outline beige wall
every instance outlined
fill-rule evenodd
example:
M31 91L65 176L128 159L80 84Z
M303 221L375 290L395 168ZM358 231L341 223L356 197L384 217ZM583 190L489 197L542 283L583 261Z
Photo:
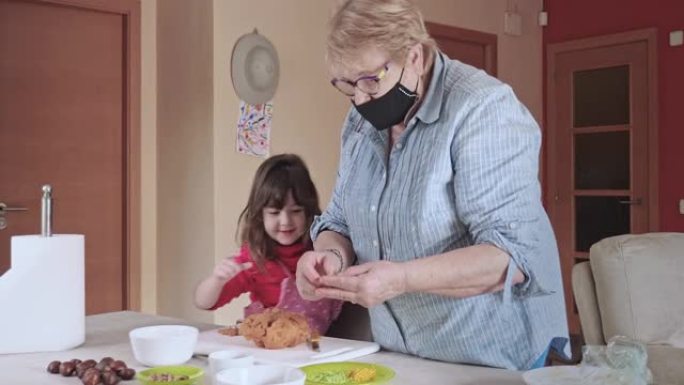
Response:
M272 42L278 51L280 63L280 82L273 100L274 107L271 154L290 152L300 154L307 163L318 188L322 203L326 205L333 186L339 147L339 129L349 104L329 84L324 63L324 41L329 2L317 0L294 0L284 1L262 0L215 0L214 27L214 55L215 99L214 120L215 198L216 216L215 239L216 259L227 255L238 246L234 240L237 218L246 201L253 175L262 159L239 154L234 151L239 100L232 87L230 72L231 49L237 39L255 28ZM231 322L241 316L246 297L217 311L217 322Z
M143 150L141 156L141 190L141 232L141 311L148 313L156 313L157 303L157 169L157 89L156 4L156 0L143 0L141 4L141 111L141 146Z
M436 22L489 33L497 34L498 40L497 58L498 62L498 78L511 85L521 101L527 106L538 122L542 120L542 27L537 25L537 16L542 7L542 0L414 0L421 8L427 21ZM509 6L517 8L517 12L522 16L522 36L511 36L504 33L504 13Z
M234 238L237 218L245 203L253 174L262 160L235 153L235 135L239 101L233 90L230 75L230 54L235 41L255 28L272 41L279 53L281 69L280 83L275 96L271 153L293 152L301 155L309 165L324 207L333 187L339 149L339 129L349 105L329 84L324 62L325 27L331 6L338 0L192 0L164 0L157 3L158 152L157 199L157 285L147 282L155 278L152 272L144 273L143 288L157 289L156 305L154 295L142 302L164 314L229 324L240 316L247 299L243 298L211 314L192 309L191 296L195 283L210 272L215 262L238 248ZM541 115L541 29L534 23L542 0L521 0L516 3L523 18L523 37L503 36L503 13L510 0L416 0L423 10L427 20L499 34L498 58L500 78L512 85L518 95L538 119ZM143 268L154 269L154 255L144 254Z
M195 310L192 302L193 282L200 272L210 272L214 257L214 170L213 147L213 0L164 0L157 2L157 133L158 159L157 268L157 309L160 314L200 320L212 318Z

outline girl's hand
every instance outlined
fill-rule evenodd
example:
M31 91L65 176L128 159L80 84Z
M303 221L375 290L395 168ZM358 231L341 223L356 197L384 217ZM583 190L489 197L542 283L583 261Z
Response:
M329 251L308 251L301 256L298 262L296 272L296 282L299 293L305 300L318 300L324 297L316 294L315 289L320 286L321 277L334 275L342 270L341 259Z
M324 297L338 299L359 304L368 308L405 293L406 289L406 272L402 263L383 261L376 261L350 267L338 275L332 276L320 276L319 287L315 289L315 295L319 298Z
M216 279L221 282L225 282L231 279L235 276L242 271L247 269L252 266L252 262L239 263L235 262L235 257L226 257L219 262L215 267L213 271L212 276Z

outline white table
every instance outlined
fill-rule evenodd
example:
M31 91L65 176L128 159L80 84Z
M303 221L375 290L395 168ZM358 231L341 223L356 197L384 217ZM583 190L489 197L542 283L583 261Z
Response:
M126 311L96 315L87 317L86 324L87 335L85 344L70 351L43 353L0 355L0 378L2 384L20 385L25 384L54 384L81 385L79 378L50 374L46 370L48 363L54 360L65 361L73 358L98 360L106 356L124 360L129 366L139 370L144 368L134 360L128 340L128 331L136 327L159 324L185 324L195 326L202 330L214 329L216 325L198 323L172 318L150 315L135 312ZM382 351L356 360L360 361L381 364L396 370L396 377L391 381L391 385L418 385L423 384L446 385L450 384L459 385L524 385L520 372L463 365L451 364L423 359L407 355ZM187 364L206 368L207 364L206 360L194 358ZM137 380L119 383L135 385Z

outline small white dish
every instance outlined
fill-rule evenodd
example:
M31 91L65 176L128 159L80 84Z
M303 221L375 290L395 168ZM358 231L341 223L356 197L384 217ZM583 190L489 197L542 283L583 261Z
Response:
M248 367L224 369L216 374L215 381L215 385L304 385L306 378L305 373L297 368L279 365L257 365Z
M129 336L131 345L135 359L142 364L150 367L155 366L178 365L185 363L191 358L198 339L199 330L195 327L182 325L157 325L134 329L129 332Z
M212 383L216 383L216 374L221 371L226 369L240 367L246 367L254 365L254 356L250 355L238 350L219 350L208 355L209 366L210 370L210 376Z

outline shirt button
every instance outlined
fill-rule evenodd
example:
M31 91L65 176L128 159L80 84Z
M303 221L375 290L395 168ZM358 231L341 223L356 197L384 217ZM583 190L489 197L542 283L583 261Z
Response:
M512 229L517 229L518 227L518 222L516 221L512 222L509 223L509 228Z
M372 211L370 212L374 212L376 211L376 207L375 205L371 205L370 210Z
M378 242L377 240L373 240L372 245L373 243L373 246L377 248L378 246Z
M401 142L397 142L399 143L396 143L396 148L400 150L402 149L403 145Z

